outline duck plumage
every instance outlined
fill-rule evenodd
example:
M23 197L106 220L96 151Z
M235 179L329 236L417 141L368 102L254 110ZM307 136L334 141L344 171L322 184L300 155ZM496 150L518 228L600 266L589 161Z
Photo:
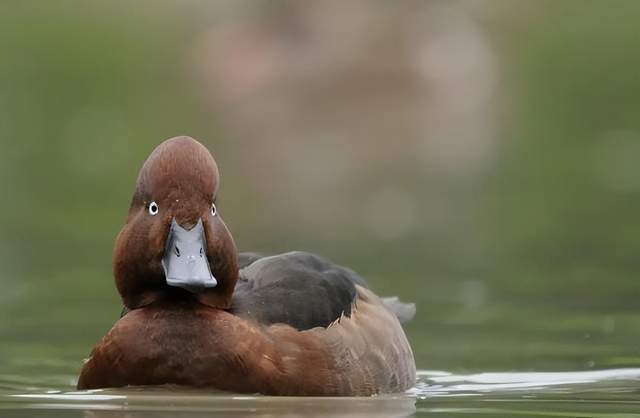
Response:
M361 396L405 391L415 383L415 364L411 349L398 318L409 319L415 309L394 299L381 299L372 292L363 278L353 271L312 254L299 251L265 257L251 253L237 253L235 244L215 205L219 180L217 164L206 148L190 137L177 137L164 142L150 155L141 170L126 222L116 241L114 252L114 277L125 307L123 315L93 350L80 373L78 389L146 385L174 384L213 388L236 392L276 395L334 396Z

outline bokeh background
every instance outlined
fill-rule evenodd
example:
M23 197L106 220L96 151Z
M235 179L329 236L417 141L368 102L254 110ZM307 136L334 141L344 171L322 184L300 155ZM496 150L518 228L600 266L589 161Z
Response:
M138 169L152 149L165 138L185 134L199 139L213 151L223 174L219 208L240 249L270 253L299 249L316 252L359 271L379 294L399 296L418 305L417 317L407 328L419 368L458 371L519 370L576 370L640 365L639 259L640 247L640 92L638 27L639 1L319 1L188 1L2 2L0 6L0 370L4 375L73 376L94 344L119 316L120 304L111 276L111 248L125 217Z

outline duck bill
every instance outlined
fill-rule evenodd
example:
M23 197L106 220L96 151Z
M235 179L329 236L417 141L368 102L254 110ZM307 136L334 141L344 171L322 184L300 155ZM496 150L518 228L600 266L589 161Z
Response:
M198 220L197 224L190 229L186 229L179 225L174 218L172 220L165 251L162 261L166 279L166 283L170 286L179 287L194 293L200 293L208 289L216 287L217 281L211 271L206 252L206 241L202 219Z

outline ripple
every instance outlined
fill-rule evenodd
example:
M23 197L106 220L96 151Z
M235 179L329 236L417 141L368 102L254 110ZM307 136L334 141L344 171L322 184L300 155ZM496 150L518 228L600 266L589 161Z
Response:
M16 375L0 375L0 411L37 412L39 416L53 416L57 413L68 411L91 417L202 416L217 414L228 416L286 416L290 415L368 417L443 416L458 416L462 414L489 414L508 416L521 414L536 415L568 415L582 417L603 417L609 414L623 414L627 417L640 418L637 412L640 408L640 369L612 369L606 370L575 372L530 372L455 374L444 371L419 370L417 385L403 394L356 398L275 397L231 394L219 391L188 388L172 385L84 391L71 390L72 375L49 376L37 382Z

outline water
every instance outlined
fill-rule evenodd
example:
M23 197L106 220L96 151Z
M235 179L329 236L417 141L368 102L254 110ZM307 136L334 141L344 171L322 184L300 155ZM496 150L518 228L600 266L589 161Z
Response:
M84 358L117 318L120 306L111 283L107 281L101 294L112 298L104 302L84 297L49 303L76 290L71 284L41 290L53 294L38 300L24 299L0 324L0 417L55 417L294 416L303 414L309 416L392 417L397 416L438 417L533 416L592 417L640 417L640 359L637 334L640 324L640 312L609 309L601 311L576 309L571 299L564 299L564 309L536 306L536 301L515 303L499 300L470 309L453 305L446 310L433 299L430 292L416 292L411 300L417 302L419 314L406 328L420 371L417 385L405 394L367 398L280 398L239 395L177 387L134 388L85 392L75 392L75 383ZM77 292L91 294L81 287Z
M486 373L464 375L438 371L419 371L417 386L403 394L378 396L369 398L316 398L274 397L232 394L221 392L172 386L81 391L73 390L74 375L51 376L39 382L9 375L0 375L0 416L79 417L127 417L250 416L254 417L303 415L307 416L392 417L516 416L575 417L640 417L640 368L576 372Z

